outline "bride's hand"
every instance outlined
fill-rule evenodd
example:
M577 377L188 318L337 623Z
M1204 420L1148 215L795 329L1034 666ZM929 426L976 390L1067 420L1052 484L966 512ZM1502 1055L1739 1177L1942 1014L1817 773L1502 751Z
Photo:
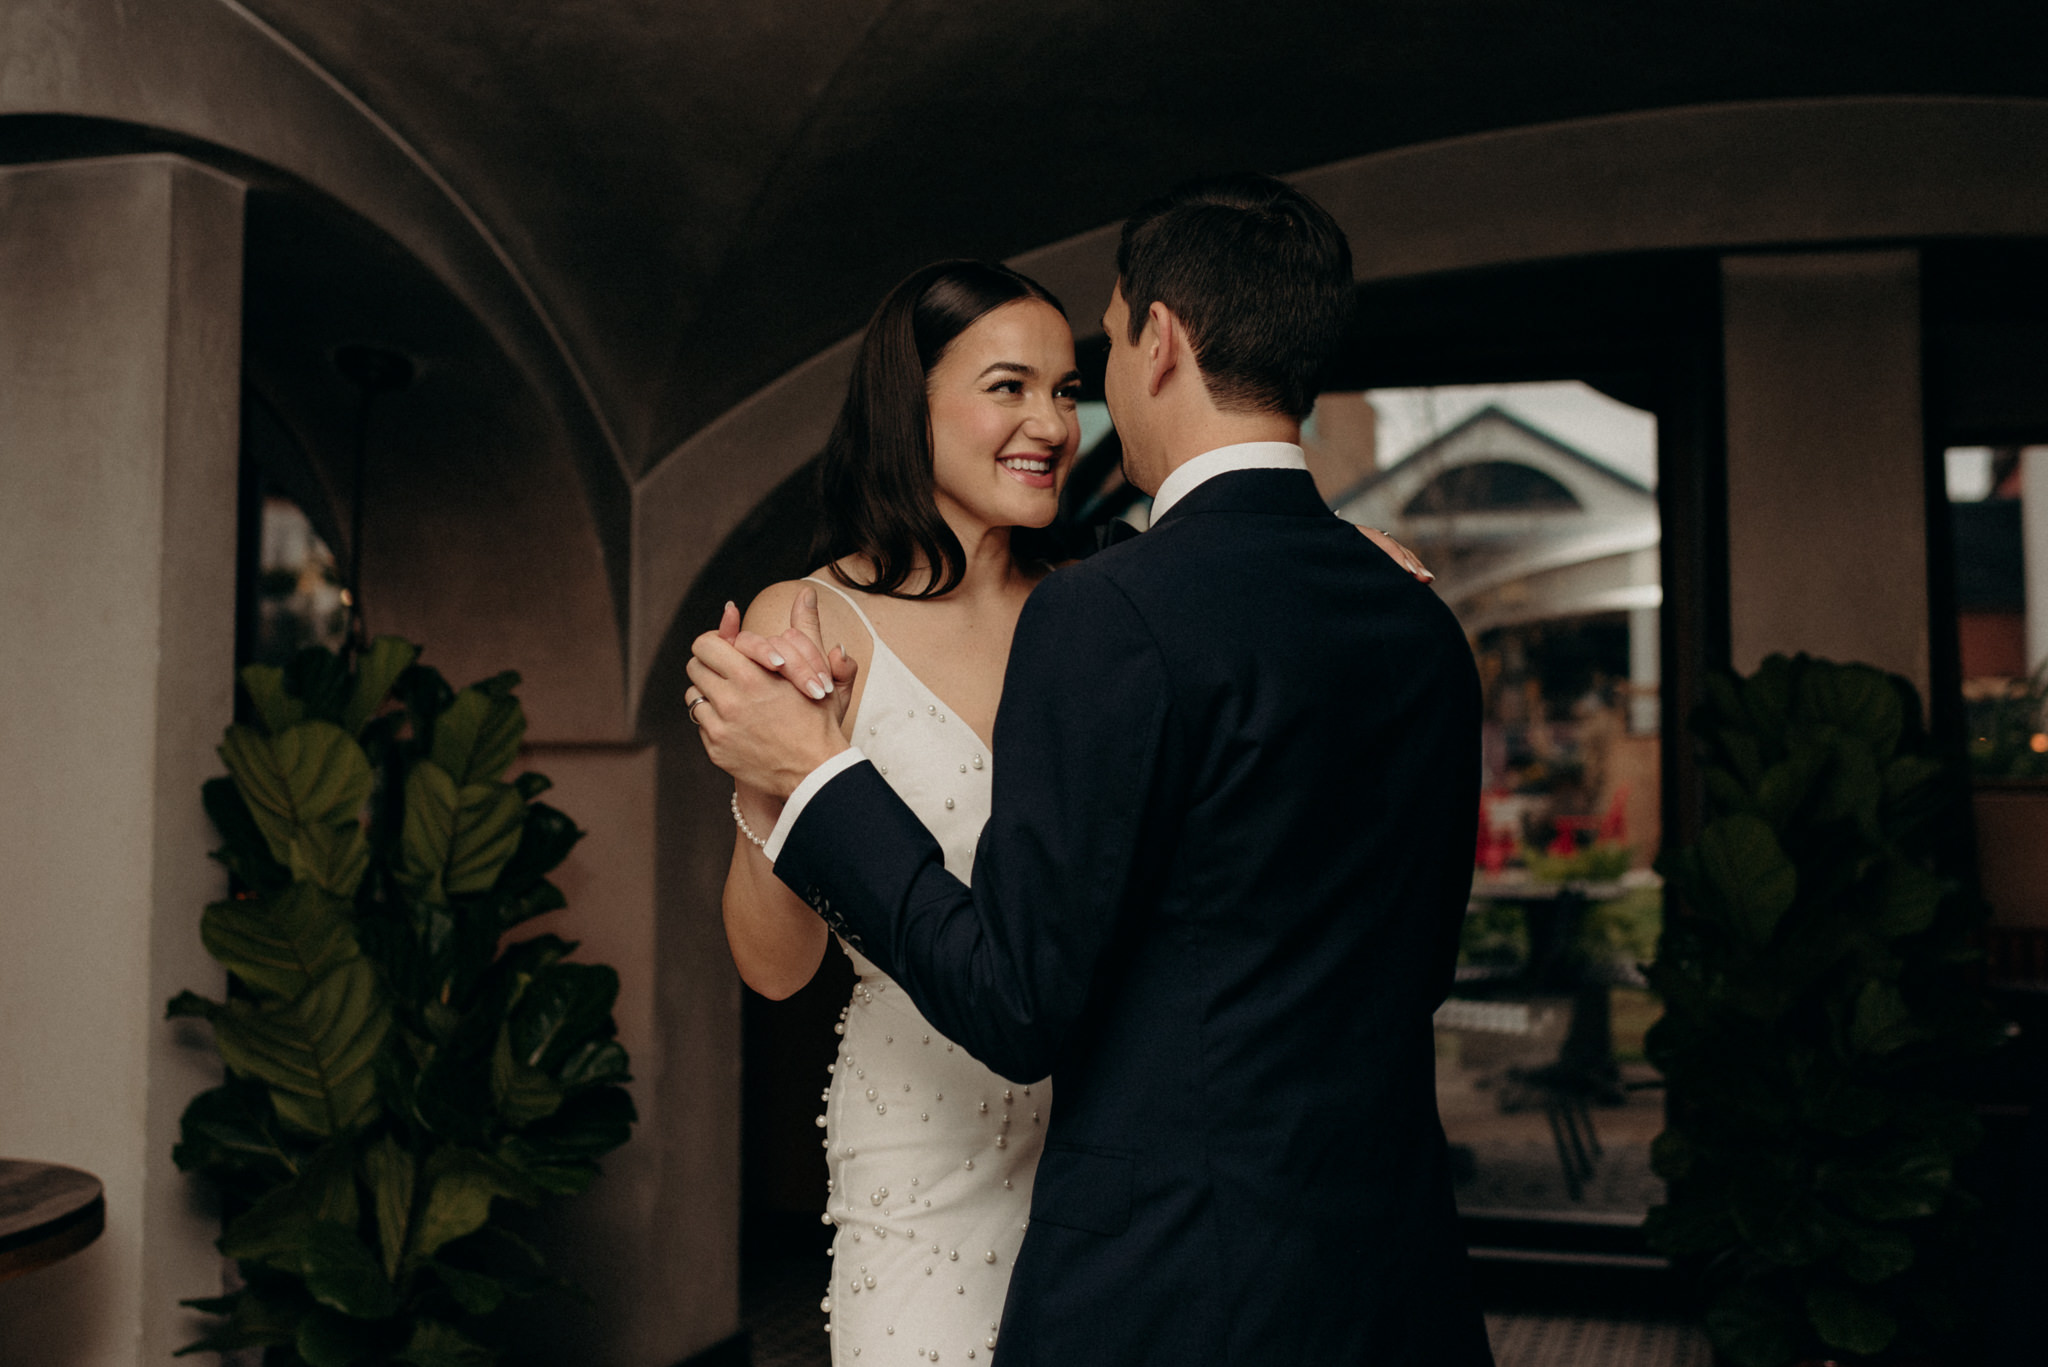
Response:
M761 667L775 673L815 701L833 700L835 720L843 723L859 666L836 644L829 652L821 649L822 631L814 589L805 587L791 604L791 627L771 638L743 629L738 608L728 601L716 633Z
M1426 584L1432 582L1435 576L1414 553L1384 531L1374 528L1359 526L1358 530L1393 559L1407 572L1418 581Z

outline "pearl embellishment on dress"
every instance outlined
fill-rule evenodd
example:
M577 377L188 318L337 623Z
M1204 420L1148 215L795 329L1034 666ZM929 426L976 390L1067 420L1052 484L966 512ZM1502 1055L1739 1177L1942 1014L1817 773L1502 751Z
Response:
M980 1317L997 1311L1018 1236L1009 1225L1020 1220L1042 1129L1023 1130L1019 1145L1008 1145L1015 1092L922 1021L895 983L860 956L857 945L849 948L857 975L851 1003L837 1023L842 1052L830 1066L820 1119L834 1180L827 1180L829 1210L820 1219L840 1236L835 1251L871 1259L849 1283L832 1283L822 1303L835 1361L865 1365L864 1345L879 1348L878 1367L904 1360L874 1338L876 1321L903 1315L918 1328L917 1360L938 1363L951 1342L950 1363L979 1367L992 1353L999 1322L990 1319L983 1339ZM946 733L869 725L870 758L885 779L902 775L905 799L929 824L956 870L972 848L972 829L987 815L989 754L949 743ZM869 672L878 722L891 706L907 706L907 718L948 719L941 700L890 660ZM884 1029L912 1032L924 1048L911 1067L891 1049L879 1056L873 1085L855 1059ZM942 1258L963 1273L973 1244L990 1238L981 1259L995 1273L970 1287L956 1278L954 1301L942 1303L935 1272ZM920 1172L948 1151L960 1155L962 1177L945 1178L943 1164L928 1196ZM871 1220L857 1227L854 1204L862 1187L869 1191ZM945 1109L943 1087L949 1084L974 1106ZM922 1202L925 1230L913 1231L893 1217L915 1213ZM920 1095L916 1136L899 1132ZM959 739L978 746L979 738L963 721ZM887 1119L887 1102L894 1099L904 1113L894 1122ZM997 1165L982 1177L975 1170L993 1152ZM900 1188L909 1193L900 1203L891 1193ZM935 1241L916 1246L919 1231Z

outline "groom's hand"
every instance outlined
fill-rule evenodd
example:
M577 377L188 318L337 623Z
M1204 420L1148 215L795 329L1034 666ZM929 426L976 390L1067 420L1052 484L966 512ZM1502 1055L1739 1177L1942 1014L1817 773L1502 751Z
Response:
M840 706L828 707L810 699L740 649L735 613L719 629L699 636L693 644L693 656L686 668L700 701L693 701L691 713L710 759L739 782L776 797L787 797L807 774L848 745L838 726L852 679L852 664L836 649L826 658L834 676ZM815 619L814 599L809 615Z

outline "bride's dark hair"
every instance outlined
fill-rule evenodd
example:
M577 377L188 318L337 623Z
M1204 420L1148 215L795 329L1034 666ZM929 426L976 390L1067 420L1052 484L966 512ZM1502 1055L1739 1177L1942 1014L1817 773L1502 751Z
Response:
M966 572L965 552L938 510L929 429L928 376L954 340L979 319L1005 304L1033 298L1065 313L1057 298L1035 281L1002 265L972 260L947 260L925 266L904 279L882 300L862 340L848 392L818 469L822 517L812 544L812 562L831 566L835 576L850 586L895 597L920 599L941 596L959 585ZM866 557L876 569L872 583L855 583L835 563L854 553ZM923 588L913 593L901 590L918 568L930 568ZM1013 533L1011 551L1021 559L1032 558Z

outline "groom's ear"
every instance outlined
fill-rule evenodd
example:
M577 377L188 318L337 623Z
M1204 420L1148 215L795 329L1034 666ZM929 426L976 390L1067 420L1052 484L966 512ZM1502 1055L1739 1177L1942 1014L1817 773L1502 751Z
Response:
M1181 362L1181 348L1186 345L1185 331L1177 317L1162 303L1155 300L1149 305L1146 323L1140 337L1140 345L1146 349L1144 354L1148 395L1156 397L1169 377Z

